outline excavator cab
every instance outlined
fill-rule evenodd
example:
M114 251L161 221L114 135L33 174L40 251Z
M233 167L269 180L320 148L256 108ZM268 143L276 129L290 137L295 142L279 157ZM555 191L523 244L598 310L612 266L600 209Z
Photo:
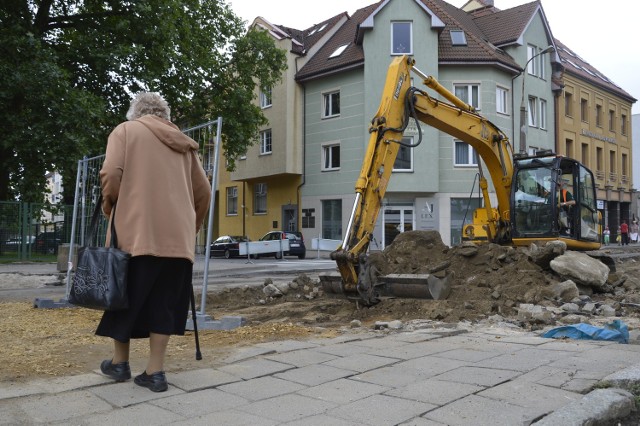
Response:
M526 246L536 242L541 244L553 240L563 240L569 248L580 250L598 249L600 245L601 231L600 227L601 217L597 209L595 181L592 172L580 163L570 158L546 154L542 155L515 159L511 196L511 231L512 243L517 246Z

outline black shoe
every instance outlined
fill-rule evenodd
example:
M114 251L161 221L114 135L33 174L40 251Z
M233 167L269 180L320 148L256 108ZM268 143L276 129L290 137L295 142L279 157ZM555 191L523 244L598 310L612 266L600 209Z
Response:
M163 371L156 372L150 375L148 375L145 370L143 373L135 377L134 382L138 385L149 389L154 392L163 392L168 389L168 385L165 374Z
M131 378L131 372L130 367L128 362L122 362L115 364L112 363L112 360L104 360L101 364L100 368L102 373L115 380L118 382L122 382L127 380Z

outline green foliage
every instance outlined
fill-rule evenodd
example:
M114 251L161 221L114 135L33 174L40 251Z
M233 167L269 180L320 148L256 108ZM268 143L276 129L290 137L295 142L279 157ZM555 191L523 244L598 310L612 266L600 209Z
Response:
M271 38L262 31L246 31L243 23L222 0L59 0L13 0L0 8L0 116L4 131L0 146L0 200L15 198L27 201L41 201L45 190L45 171L58 170L64 175L65 202L72 201L77 163L81 157L103 154L108 134L124 118L131 95L143 89L161 92L171 105L173 119L180 127L187 127L223 116L224 151L232 162L256 141L258 128L266 122L259 108L253 104L256 84L270 86L278 82L286 65L285 52L276 48Z

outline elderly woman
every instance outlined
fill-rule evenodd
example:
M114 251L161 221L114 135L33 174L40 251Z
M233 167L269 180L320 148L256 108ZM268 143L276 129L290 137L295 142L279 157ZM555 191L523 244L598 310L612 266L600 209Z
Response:
M184 335L191 292L192 267L195 254L196 235L206 214L210 199L210 185L197 155L198 144L182 133L178 127L171 123L169 106L158 93L140 93L132 100L126 121L117 126L109 136L104 164L100 172L103 200L103 212L108 216L117 201L117 212L114 216L119 248L131 254L128 279L129 310L105 312L95 334L112 338L114 343L114 352L112 358L101 363L101 372L118 382L132 378L129 363L130 339L149 338L149 356L145 371L135 378L135 383L156 392L166 391L168 386L164 371L164 359L170 335Z

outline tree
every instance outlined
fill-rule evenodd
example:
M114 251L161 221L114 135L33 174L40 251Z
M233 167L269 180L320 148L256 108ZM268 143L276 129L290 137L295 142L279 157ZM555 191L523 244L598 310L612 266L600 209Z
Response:
M224 122L224 153L231 161L256 142L258 127L267 123L260 110L253 102L256 84L266 87L278 82L286 65L285 52L276 48L271 38L261 30L245 30L244 24L223 0L3 0L0 11L0 119L3 124L3 137L0 141L0 201L12 198L41 203L45 189L45 171L59 170L64 177L65 202L72 202L77 163L81 157L103 154L109 131L123 120L132 94L144 90L158 91L167 99L172 109L172 120L184 128L222 115Z

